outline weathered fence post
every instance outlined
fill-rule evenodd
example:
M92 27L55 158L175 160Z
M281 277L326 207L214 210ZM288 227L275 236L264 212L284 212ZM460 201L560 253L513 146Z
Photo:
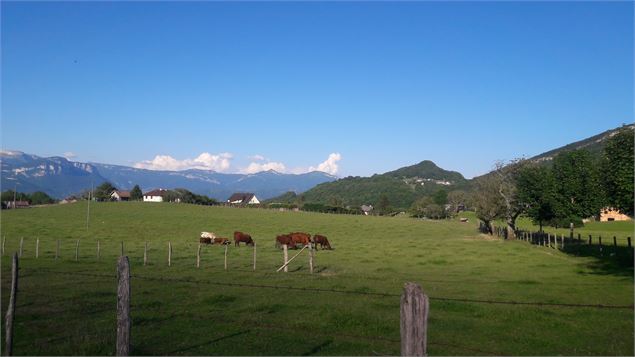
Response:
M100 241L98 238L97 243L97 259L100 260Z
M3 257L5 253L5 245L6 239L6 235L3 235L2 248L2 253Z
M79 238L76 242L75 258L75 261L78 261L78 256L79 242Z
M253 247L253 269L255 272L256 268L256 242L254 242Z
M309 269L311 274L313 274L313 248L312 243L309 243Z
M117 335L116 356L128 356L130 352L130 331L131 327L130 310L130 297L131 293L130 280L130 270L128 256L121 256L118 260L118 285L117 308Z
M401 297L400 312L401 356L427 356L427 321L429 309L428 297L424 294L420 285L413 283L406 283Z
M168 266L171 266L171 260L172 250L171 241L169 241L168 244Z
M39 236L36 240L36 250L35 255L36 259L39 258Z
M581 242L581 235L579 232L577 236L578 240L577 238L578 241L578 244L582 243Z
M144 242L144 258L143 256L144 266L148 265L147 264L147 242Z
M631 237L627 237L627 242L628 248L631 248Z
M602 246L602 238L600 235L598 238L599 245L599 249L601 256L602 254L603 249Z
M565 241L565 237L564 234L561 234L561 250L564 250Z
M570 222L570 239L573 240L574 236L574 226L573 222Z
M120 256L124 256L124 243L125 242L121 241L121 252Z
M227 258L228 246L226 243L225 247L224 256L224 270L227 270L228 265L227 262Z
M286 244L283 245L284 262L285 266L284 268L284 272L288 272L288 267L286 265L288 262L288 249Z
M23 247L24 237L21 237L19 249L19 258L21 258L23 253Z
M59 240L57 240L56 243L56 250L55 259L57 260L59 256L60 244Z
M592 245L592 235L589 235L588 244L588 245Z
M16 253L14 253L12 261L12 277L10 298L5 321L5 356L12 356L13 330L13 326L16 302L16 298L18 286L18 257Z
M616 236L614 236L613 239L613 244L616 251L617 251L617 243Z
M199 268L200 266L200 258L201 244L199 243L197 251L196 263L196 267Z

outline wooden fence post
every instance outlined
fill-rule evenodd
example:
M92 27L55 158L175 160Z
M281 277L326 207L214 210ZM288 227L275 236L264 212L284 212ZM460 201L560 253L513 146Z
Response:
M578 236L578 243L581 243L581 235L579 232L577 238Z
M172 250L171 241L169 241L168 244L168 266L171 266L171 260Z
M253 269L255 272L256 268L256 242L254 242L253 247Z
M78 261L78 256L79 242L79 238L76 242L75 260L76 261Z
M286 265L288 262L288 248L286 244L283 245L284 262L285 266L284 268L284 272L288 272L288 267Z
M631 248L631 237L627 237L627 242L628 248Z
M148 241L144 242L144 258L143 256L144 266L148 265L147 264L147 242Z
M196 263L196 267L199 268L200 268L200 258L201 244L199 243L197 251Z
M98 238L97 243L97 259L100 260L100 241Z
M227 265L228 267L227 260L227 254L228 250L228 246L226 243L225 247L224 256L224 270L227 270Z
M128 256L121 256L118 260L118 285L117 308L117 335L116 356L128 356L130 351L130 331L131 327L130 310L130 299L131 293L130 280L130 270Z
M313 274L313 250L312 243L309 243L309 265L310 273Z
M565 241L565 237L564 234L561 234L561 250L564 250Z
M588 245L592 245L592 235L589 235L588 244Z
M121 252L120 256L124 256L124 243L125 242L121 241Z
M2 248L2 253L3 257L5 253L5 245L6 239L6 235L3 235Z
M602 246L602 238L600 235L598 239L599 245L599 249L601 256L602 254L603 249Z
M617 249L617 243L616 236L613 237L613 241L615 249L616 251Z
M570 223L570 239L573 240L574 236L574 225L571 221Z
M18 257L15 252L12 259L12 277L10 298L5 321L5 356L12 356L13 330L13 326L16 302L16 298L18 286Z
M55 259L57 260L59 256L60 244L59 240L57 240L56 243L56 252Z
M420 285L413 283L406 283L401 297L400 312L401 356L427 356L427 321L429 309L428 297L424 294Z
M19 258L21 258L23 253L23 247L24 237L21 237L19 249Z
M36 259L39 258L39 236L36 240L36 251L35 255Z

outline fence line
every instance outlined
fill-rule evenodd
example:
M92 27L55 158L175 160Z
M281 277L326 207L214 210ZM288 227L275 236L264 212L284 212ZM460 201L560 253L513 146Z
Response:
M337 293L364 296L391 297L400 297L402 294L375 292L363 292L337 289L315 288L299 287L276 285L271 285L240 283L217 282L204 280L180 279L176 279L161 277L153 277L138 275L131 275L131 279L136 279L150 281L157 281L198 284L235 287L258 288L269 289L316 292ZM579 308L620 309L634 309L635 305L593 304L565 303L554 303L490 300L457 298L447 297L438 297L430 296L429 300L469 303L512 305L525 306L548 307ZM116 275L73 272L64 272L42 269L38 271L58 274L69 275L78 275L82 276L116 278Z

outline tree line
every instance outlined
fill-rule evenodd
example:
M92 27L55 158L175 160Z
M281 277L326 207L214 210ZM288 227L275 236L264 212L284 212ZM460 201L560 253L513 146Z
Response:
M13 190L2 191L0 200L2 203L4 209L5 205L5 202L13 202L14 200L19 201L27 201L31 205L51 204L57 201L44 192L38 191L32 193L16 192Z
M572 223L576 226L581 226L584 219L599 216L602 208L611 207L633 217L634 177L634 137L631 129L623 129L608 139L600 157L595 157L585 149L563 152L555 156L550 164L519 159L506 163L498 162L492 172L478 180L472 199L477 216L485 225L488 231L492 233L491 223L499 218L505 221L509 237L515 238L516 220L521 214L527 215L542 230L543 226L564 227Z

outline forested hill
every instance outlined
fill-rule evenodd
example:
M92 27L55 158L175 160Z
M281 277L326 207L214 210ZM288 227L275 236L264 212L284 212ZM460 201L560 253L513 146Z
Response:
M423 161L418 164L402 168L382 174L377 174L370 177L348 177L332 182L320 184L301 195L301 201L306 202L342 206L359 206L363 204L369 204L376 205L382 196L386 196L391 206L395 208L406 209L410 207L414 201L424 196L432 195L441 189L447 192L454 190L466 189L469 183L460 173L442 169L431 161ZM292 203L300 197L290 194L286 194L269 200L271 202L279 202Z

